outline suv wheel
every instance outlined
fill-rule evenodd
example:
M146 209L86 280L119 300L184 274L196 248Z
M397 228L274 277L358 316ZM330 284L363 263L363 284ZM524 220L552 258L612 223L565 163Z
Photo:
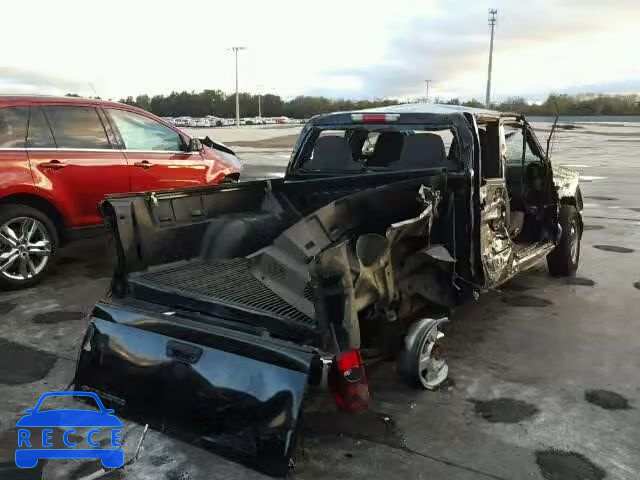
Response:
M41 211L25 205L5 205L0 207L0 287L21 288L30 286L40 281L49 267L58 245L58 234L53 222Z
M562 231L560 241L553 251L547 255L547 262L550 273L554 276L574 276L578 268L580 253L580 244L582 233L579 219L579 215L575 207L571 205L561 205L559 215L559 221Z

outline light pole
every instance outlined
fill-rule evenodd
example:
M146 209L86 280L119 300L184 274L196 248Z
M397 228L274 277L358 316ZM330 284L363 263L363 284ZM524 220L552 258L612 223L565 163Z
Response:
M258 113L259 113L258 117L261 118L262 118L261 102L261 93L263 86L264 85L259 85L257 86L258 90Z
M489 14L488 21L491 28L490 46L488 66L488 72L486 93L485 106L486 108L490 108L491 83L492 69L492 60L494 41L494 33L496 22L497 9L489 9Z
M247 47L238 46L230 48L235 52L235 84L236 116L236 126L240 126L239 102L238 81L238 51L247 49L245 48Z
M429 103L429 97L431 80L430 79L426 79L425 81L426 87L426 103Z

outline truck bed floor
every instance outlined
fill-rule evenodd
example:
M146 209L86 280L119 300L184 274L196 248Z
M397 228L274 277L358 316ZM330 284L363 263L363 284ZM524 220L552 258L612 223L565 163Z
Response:
M136 298L178 307L182 306L208 313L216 306L223 306L276 318L303 328L315 329L315 321L288 303L277 295L252 274L249 260L243 257L209 262L194 260L178 264L173 264L137 274L131 275L129 280Z

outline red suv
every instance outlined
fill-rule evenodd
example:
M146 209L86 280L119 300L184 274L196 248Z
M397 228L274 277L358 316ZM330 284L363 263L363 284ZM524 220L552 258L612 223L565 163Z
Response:
M120 103L70 97L0 96L0 286L20 287L30 285L38 281L46 271L58 246L69 239L90 235L103 225L98 205L106 194L202 186L238 179L241 165L233 153L222 145L206 142L210 147L204 146L200 140L192 138L165 121L143 110Z

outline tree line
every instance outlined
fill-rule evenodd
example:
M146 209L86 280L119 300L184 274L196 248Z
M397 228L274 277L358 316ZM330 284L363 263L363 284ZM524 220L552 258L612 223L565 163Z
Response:
M134 98L130 96L120 100L120 102L136 106L163 117L177 117L181 116L202 117L209 115L225 118L235 118L235 94L226 94L220 90L205 90L201 92L173 92L168 95L157 95L150 97L146 95L140 95ZM360 100L332 99L314 96L299 96L289 100L283 100L279 95L271 94L265 94L260 97L261 114L265 117L276 117L283 116L302 119L318 114L344 110L353 110L398 104L395 100L380 99L372 100ZM242 92L239 96L240 113L242 117L255 117L259 115L258 95Z
M576 116L607 115L640 115L640 94L613 95L588 93L575 95L559 94L551 94L542 102L530 103L523 97L511 97L491 105L492 109L523 113L528 115L553 116L558 112L562 115ZM135 98L131 96L120 100L120 102L136 106L163 117L176 117L180 116L203 117L209 115L225 118L233 118L235 114L235 94L227 94L220 90L206 90L199 92L173 92L168 95L139 95ZM404 103L396 100L384 99L362 100L334 99L317 96L299 96L286 101L276 94L266 94L261 96L261 115L267 117L285 116L293 118L306 119L318 114L378 107ZM240 112L243 117L258 117L258 95L244 92L239 94ZM483 108L484 104L477 100L462 101L457 98L449 99L435 98L435 103L447 104ZM424 102L426 98L415 98L410 102ZM67 94L73 96L77 94Z
M554 116L558 113L565 116L589 116L612 115L624 116L631 115L640 115L640 94L612 95L587 93L578 95L558 94L550 94L545 101L538 103L530 103L523 97L512 97L498 103L492 104L491 108L503 111L522 113L532 116ZM462 103L456 98L442 103L472 106L477 107L484 107L478 100Z

